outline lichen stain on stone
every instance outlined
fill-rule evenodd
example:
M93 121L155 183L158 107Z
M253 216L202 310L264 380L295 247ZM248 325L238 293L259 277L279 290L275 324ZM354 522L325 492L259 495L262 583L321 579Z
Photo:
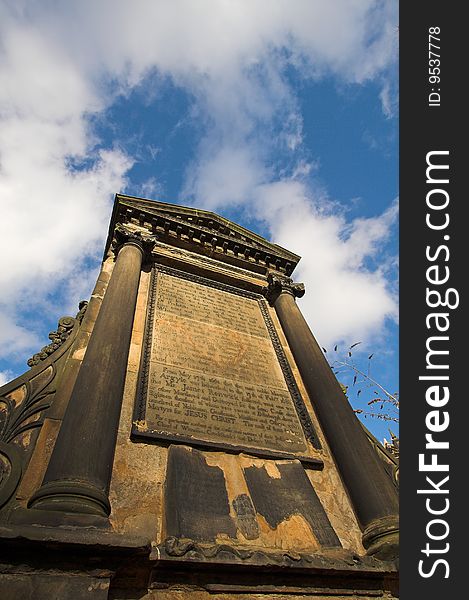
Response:
M107 590L109 587L110 583L109 582L99 581L101 582L92 583L87 589L87 591L92 592L95 590Z
M247 540L253 540L258 538L260 533L255 510L251 498L246 494L241 494L232 500L231 505L234 509L236 514L235 518L238 529Z
M244 479L242 471L239 464L238 456L219 452L209 452L203 453L207 465L220 468L224 474L225 484L229 498L232 499L238 495L244 493L248 493L246 483ZM233 512L231 516L235 516Z
M350 501L334 466L326 467L323 471L307 470L306 472L327 514L333 528L340 540L344 548L352 550L360 554L366 553L361 541L361 532L351 508Z
M90 334L86 332L82 332L84 333L78 337L76 343L78 346L73 352L71 358L80 361L84 360L83 359L88 345Z
M302 515L294 514L290 516L278 524L276 528L271 527L263 516L258 514L257 519L260 527L261 533L260 539L262 539L265 546L277 549L288 550L297 552L304 551L310 552L320 550L320 546L309 525Z
M5 395L5 397L11 400L15 403L15 406L19 406L24 400L25 399L27 390L26 385L23 384L23 385L17 388L9 393Z
M278 463L283 464L293 462L288 460L276 460L278 461L263 459L265 458L255 458L246 454L240 454L240 465L243 470L249 467L256 467L261 470L263 466L269 476L273 479L281 479L282 477L277 465Z
M87 348L79 348L73 353L72 358L82 361L83 360L86 349Z
M148 425L146 421L144 420L135 420L137 421L133 421L133 423L139 431L144 432L148 431Z
M281 474L277 463L284 464L293 462L288 460L276 461L254 457L248 454L232 455L219 452L207 452L203 454L208 465L219 467L223 472L230 505L230 515L237 527L237 541L240 547L253 547L266 550L313 551L317 551L320 546L309 525L301 514L293 514L280 523L275 528L270 526L262 515L254 511L252 518L258 528L255 538L253 530L250 539L243 534L234 505L235 500L243 495L251 499L246 481L242 470L249 467L264 468L269 476L274 479L281 479ZM221 534L216 537L217 544L227 543L228 537Z
M238 541L242 544L258 537L258 529L254 537L254 527L252 527L252 535L246 536L247 530L243 531L243 525L240 521L240 517L236 511L236 499L245 496L250 499L247 486L240 463L239 456L216 452L204 453L204 455L207 465L212 466L216 466L222 470L225 481L225 485L228 497L230 516L236 526L236 536ZM219 540L217 536L217 543L226 543L226 539L222 535ZM256 524L256 516L254 510L253 520Z
M112 510L110 519L114 529L118 531L139 532L156 538L161 527L162 505L162 483L164 479L163 459L160 448L150 447L143 444L134 444L129 442L127 445L118 445L114 464L110 495Z

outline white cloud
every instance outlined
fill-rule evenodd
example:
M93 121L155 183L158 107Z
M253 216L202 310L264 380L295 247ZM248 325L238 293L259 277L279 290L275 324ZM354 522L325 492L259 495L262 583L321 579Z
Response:
M0 387L4 385L6 383L10 381L14 378L14 374L13 372L9 370L4 370L6 371L0 371Z
M309 1L175 0L171 2L107 0L59 3L49 0L34 2L15 0L0 7L0 128L0 194L4 224L0 251L5 263L0 273L2 329L0 347L5 354L37 342L19 321L19 312L44 304L47 294L61 289L65 294L64 304L71 306L70 294L82 289L77 279L90 280L90 271L82 260L99 255L109 219L111 195L122 188L133 159L117 148L100 151L88 118L105 110L119 94L126 94L153 72L170 77L193 96L196 115L204 132L197 159L188 171L186 192L212 208L228 204L245 205L246 200L253 202L258 217L264 218L269 210L262 198L279 194L283 182L276 182L268 162L272 143L293 154L302 145L302 122L294 93L285 76L285 67L292 64L304 78L332 75L346 82L360 82L377 77L383 78L395 60L395 32L397 3L362 0ZM309 223L317 228L312 241L322 236L335 252L329 257L343 281L327 284L331 297L338 297L333 285L346 285L362 297L370 284L369 302L380 309L367 308L373 328L393 309L381 273L365 273L361 263L373 250L362 246L359 221L349 225L340 217L322 218L318 209L297 201L297 189L291 181L282 200L308 215ZM293 248L287 231L296 223L284 208L277 209L284 225L269 224L277 241ZM385 86L382 94L385 111L391 102ZM302 238L306 244L309 236L305 223L301 223ZM347 226L352 229L346 242L341 238ZM147 189L158 189L158 181L150 180ZM378 230L386 220L384 216L373 224ZM326 270L314 276L327 280ZM352 256L355 265L344 266ZM72 166L85 161L79 170Z
M387 319L397 319L397 300L383 269L367 267L367 260L380 257L380 252L387 241L397 218L397 204L393 203L389 209L377 217L356 219L350 222L332 206L332 210L328 210L328 202L323 198L314 198L304 184L293 180L287 180L263 186L259 189L256 204L259 216L263 215L276 242L304 257L295 271L295 278L306 284L306 296L298 302L320 343L326 347L342 341L352 343L358 340L369 341L372 336L375 344L383 330Z
M397 224L397 202L392 202L389 208L376 217L347 219L343 208L331 201L320 187L313 189L300 179L293 178L270 181L266 169L262 169L246 154L241 157L222 151L212 160L198 165L199 171L195 171L195 193L200 203L210 210L218 210L234 205L244 210L247 216L264 222L273 240L303 257L295 272L295 279L305 282L307 292L304 299L299 301L307 319L322 345L327 347L339 342L372 341L374 347L381 342L387 320L397 321L397 297L386 267L395 272L393 257L384 260L386 245ZM293 173L300 178L304 175L305 167L301 164Z
M395 80L389 79L384 82L379 96L380 98L383 114L389 119L396 115L398 108L398 98L397 87L398 79L396 74Z
M10 312L8 308L0 313L0 330L2 333L2 344L6 345L7 355L20 357L24 360L28 358L24 356L34 344L38 348L43 346L44 344L40 342L37 336L20 325L15 323L15 315Z
M110 197L124 185L124 176L132 162L119 150L95 151L85 115L101 110L105 105L78 65L38 29L22 22L11 23L4 30L0 68L0 124L2 132L0 139L0 194L4 227L0 241L3 264L0 273L1 300L0 355L10 355L45 344L22 321L20 314L25 310L31 311L39 306L45 311L46 295L66 288L67 279L87 257L96 257L101 250L110 212ZM90 166L82 170L72 169L70 161L89 160Z
M217 209L224 207L249 203L257 186L267 177L267 172L262 162L248 144L237 147L231 147L224 144L213 152L204 152L205 160L199 159L190 169L185 194L194 196L206 209Z

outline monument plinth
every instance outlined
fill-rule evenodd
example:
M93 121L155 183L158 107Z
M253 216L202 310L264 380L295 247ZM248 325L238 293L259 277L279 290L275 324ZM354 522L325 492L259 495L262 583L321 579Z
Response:
M395 459L361 427L296 304L305 289L291 278L299 257L232 222L208 211L117 195L101 271L88 306L82 305L78 317L61 320L62 329L53 336L54 347L46 347L30 360L31 370L1 389L0 408L4 417L0 443L0 541L11 557L0 575L1 598L83 597L169 599L201 599L270 598L282 593L294 598L397 596L397 490L393 473Z

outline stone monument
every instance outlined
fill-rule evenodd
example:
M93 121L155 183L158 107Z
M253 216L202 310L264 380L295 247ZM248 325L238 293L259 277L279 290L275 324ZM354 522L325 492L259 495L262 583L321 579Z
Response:
M290 278L300 257L212 212L117 194L101 270L90 301L81 303L76 317L62 317L48 344L28 361L29 372L0 388L0 596L4 599L76 598L170 600L300 598L397 598L398 507L395 459L361 427L295 301L306 291Z

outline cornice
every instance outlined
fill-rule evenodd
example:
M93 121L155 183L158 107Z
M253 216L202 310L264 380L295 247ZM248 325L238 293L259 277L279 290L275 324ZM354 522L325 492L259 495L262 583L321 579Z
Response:
M249 270L272 270L289 275L300 260L299 256L224 218L209 211L117 194L114 207L106 250L108 250L114 235L114 229L117 224L130 224L145 228L151 235L157 235L159 240L171 245L183 247L196 253L212 256L222 261L230 262Z

